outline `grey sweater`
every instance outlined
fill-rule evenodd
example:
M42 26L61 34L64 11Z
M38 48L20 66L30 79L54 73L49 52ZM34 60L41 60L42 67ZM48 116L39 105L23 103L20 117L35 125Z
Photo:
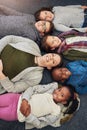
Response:
M38 31L37 31L35 26L34 23L35 25L35 20L33 15L29 14L30 15L22 16L7 16L1 15L0 18L0 38L4 37L2 36L10 35L14 35L27 37L35 41L39 41L40 36Z
M53 22L55 26L55 29L63 32L66 31L68 31L72 29L75 29L82 32L85 32L87 28L86 27L82 28L84 20L84 9L81 8L81 5L74 5L70 6L59 6L53 7L53 10L51 11L53 11L55 16Z

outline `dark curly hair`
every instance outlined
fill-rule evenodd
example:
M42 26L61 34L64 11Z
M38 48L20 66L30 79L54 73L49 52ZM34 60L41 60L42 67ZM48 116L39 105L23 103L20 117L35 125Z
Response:
M35 16L36 21L39 21L40 19L40 15L41 11L51 11L53 14L52 9L52 7L42 7L42 8L35 12L34 16Z
M69 106L69 108L63 113L66 114L71 114L76 111L77 107L78 108L79 101L78 101L76 96L75 98L75 88L71 85L67 85L64 87L67 87L71 95L67 102L67 104L65 104L65 106ZM70 104L70 106L68 105ZM71 105L70 103L71 102Z

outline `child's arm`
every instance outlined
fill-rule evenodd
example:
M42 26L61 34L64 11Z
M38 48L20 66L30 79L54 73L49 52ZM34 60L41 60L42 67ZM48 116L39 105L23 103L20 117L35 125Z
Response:
M75 88L77 93L82 94L87 94L87 85L76 85L76 87Z
M76 60L78 61L74 61L67 64L66 66L78 66L79 67L80 66L87 67L87 61L81 60Z
M39 128L42 128L48 125L56 127L58 127L54 125L57 120L59 120L60 114L54 115L50 114L48 115L47 115L43 117L41 117L39 118L40 122Z
M57 24L56 26L55 24L55 29L59 31L66 32L64 31L69 31L73 29L83 32L87 32L87 27L77 28L71 28L62 24Z
M27 118L26 116L26 121L25 119L26 123L28 123L39 129L44 127L48 125L52 126L52 124L53 124L58 120L59 116L60 115L49 115L42 117L38 118L32 114L30 114Z
M82 36L87 35L87 33L80 32L76 30L72 29L72 30L64 32L58 35L59 38L64 37L66 38L68 36L78 36L78 35Z
M81 6L82 9L87 9L87 6Z
M48 126L49 125L53 124L57 119L58 121L59 115L51 115L53 114L42 117L38 118L41 120L47 122Z
M57 88L58 88L58 83L56 82L52 82L54 83L50 83L45 85L37 85L33 87L29 87L22 95L22 99L24 99L29 100L32 94L33 96L34 92L36 95L36 93L40 94L38 93L50 92Z
M54 89L58 88L58 84L55 82L45 85L37 85L33 87L29 87L22 95L22 101L20 109L21 113L25 116L28 116L30 114L31 108L29 104L29 100L33 94L40 93L48 92L51 93Z
M23 99L21 104L20 109L21 113L26 117L30 115L29 114L31 113L31 107L29 103L26 99Z
M36 128L40 128L40 123L41 123L39 119L35 116L32 114L30 114L27 118L26 116L25 122L30 124L34 126Z

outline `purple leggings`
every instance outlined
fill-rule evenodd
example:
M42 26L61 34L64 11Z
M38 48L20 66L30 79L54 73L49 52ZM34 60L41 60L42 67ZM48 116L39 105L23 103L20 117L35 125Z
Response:
M17 120L17 106L20 95L21 94L7 93L6 94L0 95L0 119L7 120L8 121L12 121Z

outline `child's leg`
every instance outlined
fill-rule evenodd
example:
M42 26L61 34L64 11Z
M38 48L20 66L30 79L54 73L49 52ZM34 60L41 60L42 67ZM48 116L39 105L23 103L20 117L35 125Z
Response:
M6 93L8 94L0 95L0 119L7 120L8 121L17 120L17 106L20 94Z

